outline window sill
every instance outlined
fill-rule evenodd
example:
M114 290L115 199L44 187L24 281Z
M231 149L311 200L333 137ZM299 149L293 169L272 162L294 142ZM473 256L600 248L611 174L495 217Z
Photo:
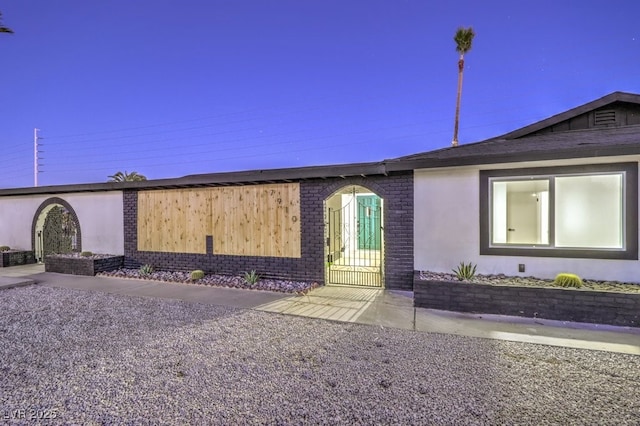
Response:
M606 249L573 249L540 247L521 247L482 247L479 254L483 255L510 256L541 257L574 258L599 259L638 260L638 250Z

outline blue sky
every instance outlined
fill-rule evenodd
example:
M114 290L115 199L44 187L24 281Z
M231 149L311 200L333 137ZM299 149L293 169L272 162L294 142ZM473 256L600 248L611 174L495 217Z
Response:
M458 58L452 37L458 26L473 26L477 34L471 51L466 57L459 138L461 145L496 136L619 90L640 94L640 1L616 0L601 8L602 3L563 1L474 1L439 2L423 0L196 0L172 1L0 0L3 23L16 33L0 36L0 188L33 186L33 128L39 128L42 138L39 185L102 182L118 170L136 171L152 179L215 172L375 161L450 146L453 130Z

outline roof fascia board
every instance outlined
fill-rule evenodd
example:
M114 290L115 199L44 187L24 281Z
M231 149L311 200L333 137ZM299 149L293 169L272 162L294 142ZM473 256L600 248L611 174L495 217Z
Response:
M210 186L236 184L257 184L272 181L297 181L309 179L354 176L385 175L387 171L383 162L375 163L359 163L330 166L317 166L298 168L257 170L209 174L193 175L177 178L127 182L113 182L48 186L0 189L0 196L68 193L87 192L119 191L131 189L149 189L176 188L194 186Z
M425 159L408 161L404 161L400 163L391 163L386 166L389 172L404 170L410 170L436 168L504 163L570 159L634 155L640 155L640 147L633 147L625 146L623 147L604 147L581 150L569 149L557 151L545 151L529 153L503 154L489 157L485 156L472 156L460 158L436 159Z

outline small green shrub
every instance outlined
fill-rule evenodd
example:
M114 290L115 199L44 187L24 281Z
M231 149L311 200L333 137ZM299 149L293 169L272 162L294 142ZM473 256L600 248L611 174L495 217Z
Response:
M82 251L80 254L80 256L85 257L89 257L93 256L93 253L90 251Z
M254 285L259 281L260 277L255 270L253 270L249 272L244 272L244 278L245 282L251 285Z
M557 286L566 287L581 288L583 283L582 280L578 275L570 273L560 273L555 277L554 282Z
M462 281L463 280L468 280L472 279L475 275L477 266L471 262L467 264L461 262L456 269L452 269L456 276L458 280Z
M5 245L1 246L0 247L0 252L9 251L10 249L10 247Z
M195 270L190 273L190 278L192 281L196 281L200 279L204 278L205 274L204 271L200 270Z
M144 264L146 265L142 265L139 269L139 273L143 276L146 276L151 275L154 271L154 267L149 264Z

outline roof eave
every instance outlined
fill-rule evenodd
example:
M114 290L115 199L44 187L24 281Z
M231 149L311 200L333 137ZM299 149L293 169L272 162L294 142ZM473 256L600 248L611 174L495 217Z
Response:
M586 158L636 155L640 155L640 147L618 146L604 147L578 150L571 149L522 153L502 154L490 156L484 155L442 159L431 158L387 163L387 170L391 172L405 170L427 169L494 164L513 163L536 161L560 160Z
M387 171L383 162L374 163L358 163L328 166L316 166L297 168L269 169L194 175L176 178L127 182L115 182L46 186L19 188L0 189L0 196L71 193L86 192L95 192L149 189L160 189L214 186L301 181L311 179L344 178L354 176L386 175Z

